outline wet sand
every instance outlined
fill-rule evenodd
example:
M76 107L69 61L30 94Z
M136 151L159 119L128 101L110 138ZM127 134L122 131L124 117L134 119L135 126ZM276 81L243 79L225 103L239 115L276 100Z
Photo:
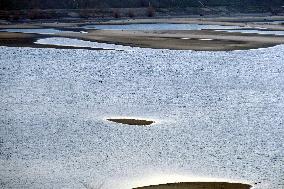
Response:
M93 30L86 34L60 34L60 36L64 37L79 38L79 39L109 43L139 47L159 49L186 50L209 51L224 51L237 50L254 49L274 46L280 44L284 43L284 37L274 36L273 35L267 36L255 34L230 33L226 32L219 32L210 30L194 31L183 30L183 31L174 30L170 31L144 31L100 30ZM201 40L203 39L213 39L211 40Z
M175 183L156 185L149 186L134 188L137 189L250 189L251 187L251 186L247 184L235 183L216 182L215 182L191 182L187 183Z

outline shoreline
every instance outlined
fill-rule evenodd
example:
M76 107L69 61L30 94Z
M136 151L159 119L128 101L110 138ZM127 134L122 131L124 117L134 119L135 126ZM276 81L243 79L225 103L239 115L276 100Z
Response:
M254 49L275 46L284 43L284 37L268 36L257 35L251 34L231 33L225 32L219 32L207 30L199 31L192 30L192 31L146 31L125 31L103 30L95 30L85 35L77 34L60 34L59 37L66 37L99 42L136 47L159 49L182 50L211 51L222 51L241 50ZM209 40L202 40L204 39L211 39Z
M0 46L11 47L20 47L39 48L45 48L64 49L77 49L96 50L105 50L107 49L99 48L83 47L67 46L51 45L45 44L41 44L35 43L38 39L51 37L52 36L33 34L13 33L7 32L3 32L6 34L2 34L0 31Z
M130 19L110 20L102 22L100 21L92 22L87 20L80 22L69 23L63 22L57 22L47 23L37 22L20 24L0 25L0 29L14 28L15 29L40 29L51 28L63 30L80 31L78 30L88 31L88 33L59 33L46 35L36 34L32 34L28 35L23 33L1 32L0 35L0 45L5 46L21 47L46 48L73 49L78 49L101 50L92 48L84 47L67 46L45 45L36 44L34 43L37 39L49 37L61 37L77 39L88 41L100 42L121 45L125 45L135 47L159 49L184 50L209 51L222 51L243 50L270 47L282 44L284 44L284 36L256 34L248 34L237 32L233 32L217 31L209 29L199 30L162 30L158 31L154 30L101 30L80 28L80 26L91 24L135 24L158 23L193 24L207 24L229 26L243 26L263 30L265 29L271 31L284 31L284 27L283 24L278 24L248 23L243 20L259 20L259 17L245 17L233 18L229 17L205 18L176 18L172 17L167 19L163 18L139 19ZM261 19L268 20L273 18L261 17ZM284 19L284 17L279 17L278 15L277 19Z

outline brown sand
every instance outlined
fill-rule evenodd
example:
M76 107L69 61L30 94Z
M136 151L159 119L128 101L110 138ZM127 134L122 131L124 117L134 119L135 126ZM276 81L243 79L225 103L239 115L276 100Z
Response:
M188 30L180 31L133 31L111 30L93 30L86 34L59 34L62 36L82 39L86 40L110 43L126 45L137 47L143 47L148 48L180 50L214 51L242 50L247 49L253 49L273 46L284 43L284 37L274 36L272 35L268 36L253 34L232 33L224 32L219 32L210 30L194 31L186 31ZM214 39L212 40L202 40L200 39ZM187 39L181 39L183 38L189 38Z
M34 43L37 39L47 37L66 37L92 41L126 45L135 47L139 47L159 49L186 50L209 51L223 51L236 50L253 49L273 46L284 43L284 37L268 36L257 35L251 34L231 33L211 31L158 31L130 31L108 30L94 30L86 34L76 33L64 33L56 35L50 35L26 34L2 32L0 34L0 45L4 46L17 47L51 48L68 49L78 49L101 50L87 47L57 46L55 45L43 45ZM214 39L212 40L201 40L203 39ZM181 39L183 38L189 38L187 39Z
M108 121L117 122L115 123L120 123L128 125L139 125L143 126L150 125L154 123L154 121L145 120L131 119L107 119Z
M175 183L156 185L149 186L134 188L135 189L249 189L253 186L247 185L249 184L234 183L216 182L190 182L186 183Z

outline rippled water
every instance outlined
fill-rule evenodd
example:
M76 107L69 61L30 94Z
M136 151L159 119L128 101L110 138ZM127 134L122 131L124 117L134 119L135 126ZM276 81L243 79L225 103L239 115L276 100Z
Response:
M284 45L270 48L245 51L217 52L203 52L139 49L132 51L102 51L18 48L0 47L0 142L0 172L1 188L84 188L83 184L96 187L102 184L102 189L127 189L135 186L178 181L202 181L213 180L245 182L251 184L258 183L254 189L276 189L283 188L284 153L283 149L284 97ZM106 121L109 117L132 117L145 118L156 122L152 127L127 126Z

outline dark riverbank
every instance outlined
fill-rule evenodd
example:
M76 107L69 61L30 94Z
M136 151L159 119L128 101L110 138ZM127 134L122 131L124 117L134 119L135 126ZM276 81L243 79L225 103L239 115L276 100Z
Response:
M0 20L13 21L17 21L21 22L29 20L46 19L64 19L68 20L89 19L96 19L127 18L138 18L153 17L157 18L162 17L205 17L210 17L231 16L231 17L243 15L252 16L284 16L284 8L281 6L246 6L241 8L237 7L223 6L214 6L180 7L164 8L166 7L149 7L144 7L115 8L93 8L57 9L36 8L28 9L23 8L19 9L9 9L0 8Z

